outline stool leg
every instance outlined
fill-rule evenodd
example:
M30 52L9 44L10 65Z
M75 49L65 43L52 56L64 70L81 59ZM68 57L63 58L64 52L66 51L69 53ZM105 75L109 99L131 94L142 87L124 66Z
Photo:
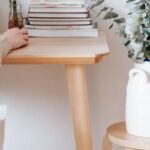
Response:
M107 135L105 135L103 140L102 149L103 150L111 150L112 148L112 144L109 140Z

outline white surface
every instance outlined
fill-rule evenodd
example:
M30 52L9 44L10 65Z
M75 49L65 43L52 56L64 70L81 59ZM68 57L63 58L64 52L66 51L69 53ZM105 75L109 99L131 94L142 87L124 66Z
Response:
M61 150L75 150L74 140L72 129L72 125L70 112L70 108L67 89L65 68L64 66L50 65L21 65L19 66L3 66L0 71L0 104L7 104L9 109L6 123L5 150ZM127 57L127 52L120 40L113 31L108 31L109 22L104 22L100 21L100 27L106 30L111 52L109 56L103 60L100 64L93 66L87 66L87 75L89 91L89 97L91 121L93 133L94 144L95 150L100 150L103 135L107 126L114 122L119 121L124 119L124 112L126 91L126 87L128 76L128 72L130 68L130 61ZM3 5L0 5L0 21L0 29L4 31L7 27L7 20L6 16L8 8L7 5L8 1L4 0L0 0ZM116 0L107 0L106 3L110 6L115 7L120 13L124 12L124 1ZM25 0L20 0L24 3L28 2Z

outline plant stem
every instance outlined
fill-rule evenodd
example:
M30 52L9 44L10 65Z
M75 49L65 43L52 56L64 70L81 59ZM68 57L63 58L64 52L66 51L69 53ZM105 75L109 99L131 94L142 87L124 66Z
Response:
M12 0L9 0L10 7L12 4Z
M18 27L18 23L17 10L17 4L16 0L13 0L13 15L15 27Z

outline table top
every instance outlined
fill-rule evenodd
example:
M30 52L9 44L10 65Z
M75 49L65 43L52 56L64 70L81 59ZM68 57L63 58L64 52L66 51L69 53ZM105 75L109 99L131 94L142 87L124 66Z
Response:
M109 50L105 35L103 32L100 32L99 38L30 38L29 43L29 45L18 50L13 51L7 56L3 59L2 63L5 64L95 64L99 62L103 57L109 53Z

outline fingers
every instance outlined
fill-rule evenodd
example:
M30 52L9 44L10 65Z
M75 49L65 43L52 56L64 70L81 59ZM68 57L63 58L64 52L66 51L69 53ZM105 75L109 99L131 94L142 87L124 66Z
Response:
M23 37L23 38L25 41L29 41L29 39L28 35L24 34Z
M6 32L6 37L11 45L13 50L16 49L20 48L20 47L28 45L29 39L28 35L28 31L25 29L14 28L9 30Z
M29 38L27 29L23 29L25 28L21 29L20 31L22 35L22 40L21 44L22 46L20 47L28 45ZM21 37L20 36L20 38L21 38Z
M9 29L9 31L19 31L19 28L15 28L17 27Z
M26 41L24 40L22 44L24 46L28 45L28 41Z
M28 35L28 31L27 30L23 28L23 29L20 30L22 34L23 40L22 46L23 45L24 46L28 45L29 38Z
M23 29L20 30L22 34L24 34L28 35L28 30L23 28Z
M20 30L22 34L22 36L25 41L26 42L28 42L24 44L27 45L29 40L28 31L27 30L23 28L23 29Z
M23 39L20 41L20 45L14 49L17 49L28 45L28 41L27 41Z

